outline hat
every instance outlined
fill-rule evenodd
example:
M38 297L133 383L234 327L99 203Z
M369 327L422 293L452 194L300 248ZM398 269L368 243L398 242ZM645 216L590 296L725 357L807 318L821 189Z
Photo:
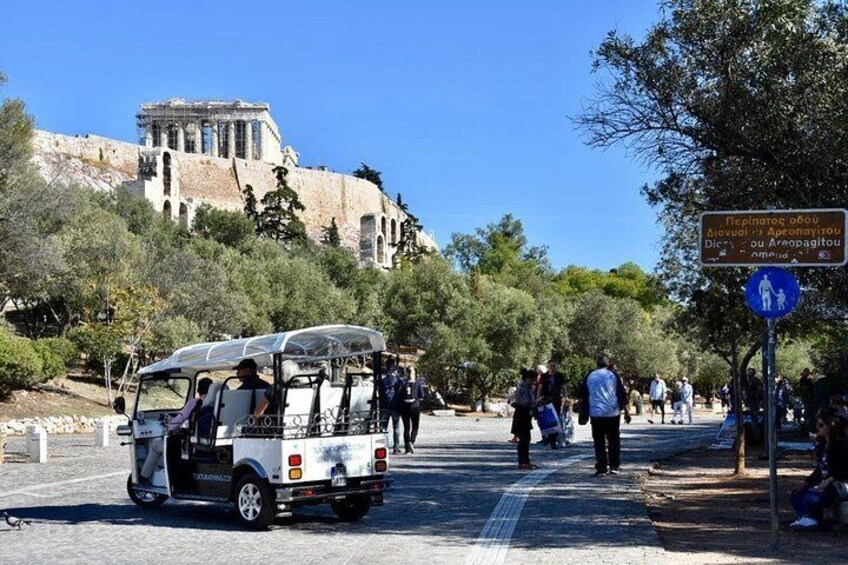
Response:
M688 377L684 376L683 378L682 376L682 381L684 382L688 382Z
M239 370L245 368L249 368L256 372L257 368L257 364L255 360L248 358L240 361L232 370Z

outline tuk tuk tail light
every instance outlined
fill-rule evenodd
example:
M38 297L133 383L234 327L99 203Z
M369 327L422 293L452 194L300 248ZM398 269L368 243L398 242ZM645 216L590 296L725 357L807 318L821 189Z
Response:
M289 455L288 460L288 465L291 467L298 467L302 465L302 456L299 454L292 454L294 455Z
M380 459L386 459L387 457L387 448L377 448L375 451L375 458L379 460Z
M294 468L289 470L288 474L290 480L300 480L302 477L302 469L298 468Z
M378 472L386 472L387 468L387 462L384 460L380 460L375 463L375 470Z

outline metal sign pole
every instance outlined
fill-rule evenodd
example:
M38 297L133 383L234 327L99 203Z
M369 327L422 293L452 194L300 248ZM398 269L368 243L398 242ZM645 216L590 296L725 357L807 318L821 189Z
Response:
M770 503L771 517L772 549L777 552L779 545L778 494L776 453L777 449L777 421L775 392L776 388L775 369L776 329L776 320L772 318L767 320L768 336L768 347L766 353L768 369L766 381L767 399L766 421L769 470Z

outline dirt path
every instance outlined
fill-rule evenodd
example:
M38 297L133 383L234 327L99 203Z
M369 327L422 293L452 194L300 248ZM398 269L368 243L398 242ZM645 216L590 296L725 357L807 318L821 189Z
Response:
M811 456L798 452L786 452L778 465L780 503L780 551L776 557L769 549L770 529L767 461L757 459L760 452L749 453L747 477L739 478L732 476L732 451L703 449L683 454L661 463L642 480L642 488L648 513L667 551L680 555L680 563L848 563L848 531L833 531L810 533L794 533L787 527L795 518L789 502L788 491L811 472Z

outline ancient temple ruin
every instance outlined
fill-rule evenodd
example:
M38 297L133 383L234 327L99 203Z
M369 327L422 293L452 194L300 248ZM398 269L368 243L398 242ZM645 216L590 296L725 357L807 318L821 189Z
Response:
M277 126L270 113L270 106L265 103L250 103L240 100L230 101L186 101L182 99L172 99L162 103L143 104L137 116L140 142L148 148L165 148L181 152L207 155L212 157L233 158L262 161L273 164L283 164L282 139Z

